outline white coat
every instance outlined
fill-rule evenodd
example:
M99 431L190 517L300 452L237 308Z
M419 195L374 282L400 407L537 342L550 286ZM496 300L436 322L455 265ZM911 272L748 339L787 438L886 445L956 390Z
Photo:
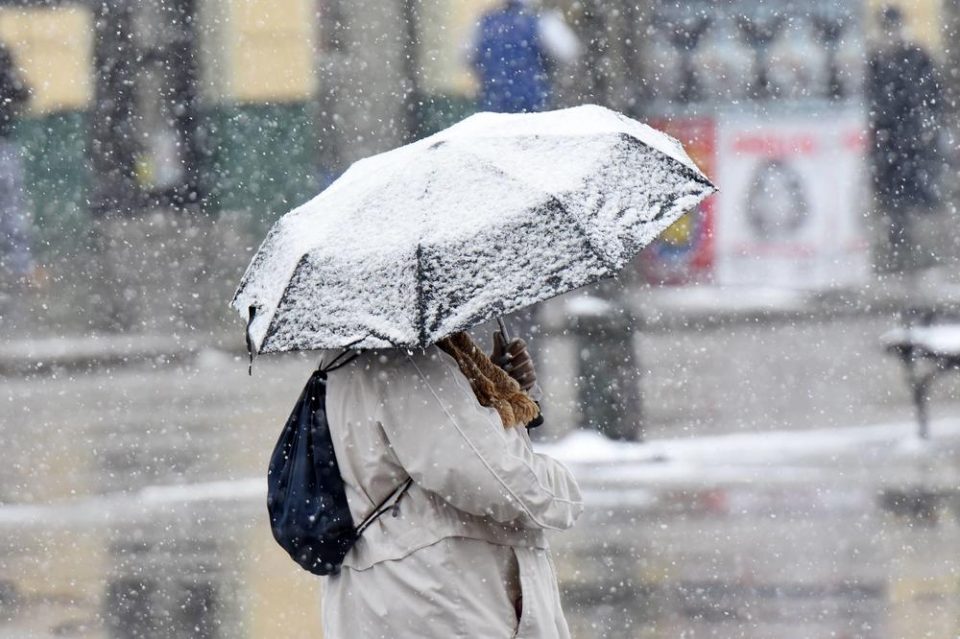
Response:
M348 554L339 575L324 578L323 614L325 639L370 638L562 638L570 636L561 608L555 572L548 550L544 531L570 528L582 510L580 493L572 474L560 463L533 450L524 428L504 428L495 410L480 406L454 359L434 345L423 352L410 353L400 350L369 351L329 375L326 401L328 420L354 523L360 522L410 476L414 482L393 508L369 527Z

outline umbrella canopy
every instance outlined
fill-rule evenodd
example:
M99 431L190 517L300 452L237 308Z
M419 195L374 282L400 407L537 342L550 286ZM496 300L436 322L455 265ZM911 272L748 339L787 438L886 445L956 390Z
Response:
M248 319L248 339L253 352L272 352L326 348L425 347L449 334L608 276L612 276L671 223L716 189L675 140L637 121L596 105L534 114L476 114L439 133L409 145L359 161L317 197L285 215L273 226L245 273L231 305Z

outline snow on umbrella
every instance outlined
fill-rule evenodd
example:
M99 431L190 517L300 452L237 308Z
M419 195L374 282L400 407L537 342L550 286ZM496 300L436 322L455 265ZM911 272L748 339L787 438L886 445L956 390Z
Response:
M282 217L270 231L244 274L231 305L248 319L248 342L252 353L331 348L424 347L448 335L616 273L663 230L715 189L673 138L603 107L589 105L535 114L481 113L420 141L356 162L324 192Z

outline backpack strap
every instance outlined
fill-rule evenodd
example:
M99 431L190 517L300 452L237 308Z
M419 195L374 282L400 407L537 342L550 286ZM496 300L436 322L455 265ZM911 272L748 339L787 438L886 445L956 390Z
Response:
M413 481L412 478L408 478L380 503L356 528L356 536L358 537L373 523L386 512L396 507L403 495L409 488Z
M355 532L357 537L381 516L392 508L396 508L397 503L410 486L413 480L409 477L374 508L372 512L356 527ZM358 357L359 353L350 349L344 349L336 355L326 367L319 369L322 375L345 366Z

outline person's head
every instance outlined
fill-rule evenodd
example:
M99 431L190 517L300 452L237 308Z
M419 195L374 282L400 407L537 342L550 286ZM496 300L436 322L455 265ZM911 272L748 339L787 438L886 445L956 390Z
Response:
M889 5L880 11L880 28L883 34L887 37L899 40L904 39L903 15L901 10L897 6Z

